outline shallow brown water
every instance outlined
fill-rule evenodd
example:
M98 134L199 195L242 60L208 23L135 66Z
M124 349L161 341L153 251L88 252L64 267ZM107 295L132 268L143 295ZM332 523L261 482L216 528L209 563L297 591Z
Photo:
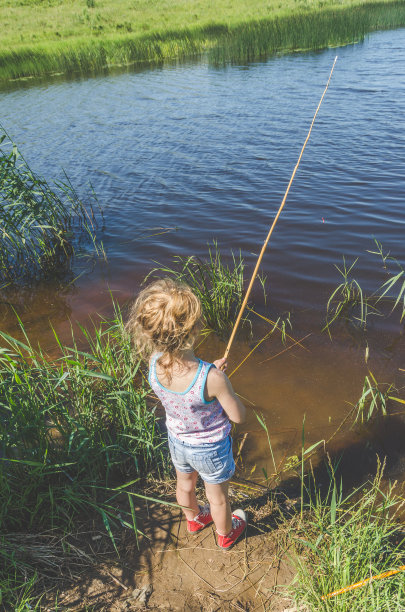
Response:
M121 304L132 298L154 261L168 263L174 254L206 255L208 242L217 239L226 259L240 247L250 270L273 216L278 207L328 75L336 50L279 57L255 64L214 69L202 63L90 79L25 86L0 93L1 121L20 146L32 167L49 178L58 177L63 166L82 195L90 179L105 211L105 231L100 232L109 262L81 260L76 271L85 273L63 291L49 283L21 294L6 294L0 309L1 328L18 335L18 326L9 304L19 313L33 339L52 349L49 321L68 344L71 320L86 323L91 315L112 313L110 291ZM331 436L360 395L368 367L380 381L403 383L398 368L404 366L404 343L398 314L371 320L366 337L338 326L331 341L322 330L328 295L341 279L334 266L344 254L350 263L359 256L356 276L365 291L374 291L387 276L377 256L365 252L374 248L374 237L403 262L405 125L404 66L405 30L373 34L365 43L340 49L337 67L288 201L263 264L269 294L267 307L258 287L253 297L257 310L273 319L286 310L291 312L294 339L306 337L305 350L297 346L264 363L260 362L286 349L275 332L232 378L235 387L253 409L265 415L277 463L299 451L304 413L307 445ZM341 448L350 446L352 459L345 472L356 482L372 471L375 451L391 454L387 476L403 478L402 421L396 416L365 430L348 431L349 420L329 446L338 458ZM251 410L247 424L236 435L236 441L248 430L243 453L247 475L256 464L252 477L259 477L263 466L272 473L266 437ZM253 339L242 338L234 344L229 372L269 329L256 319ZM224 346L211 338L199 351L206 360L221 355ZM366 341L371 355L365 364Z

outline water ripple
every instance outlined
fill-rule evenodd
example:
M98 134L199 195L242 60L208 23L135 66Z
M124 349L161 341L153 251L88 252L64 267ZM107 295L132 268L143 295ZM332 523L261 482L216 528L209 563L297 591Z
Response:
M106 212L106 233L104 240L109 256L109 279L123 279L134 270L146 270L152 260L167 261L173 253L204 254L207 242L216 237L224 249L241 249L250 262L258 250L284 192L326 80L336 50L273 58L265 62L215 69L201 63L105 77L27 87L0 94L1 121L15 138L33 168L50 178L59 176L63 167L83 194L90 179ZM271 276L273 297L292 302L299 287L300 303L305 307L320 303L343 253L349 260L361 255L357 271L372 283L372 265L365 255L374 235L394 254L402 255L404 223L405 95L405 29L373 34L364 43L340 49L338 65L272 243L272 254L264 261L264 271ZM134 240L146 227L177 227L177 231L138 242Z

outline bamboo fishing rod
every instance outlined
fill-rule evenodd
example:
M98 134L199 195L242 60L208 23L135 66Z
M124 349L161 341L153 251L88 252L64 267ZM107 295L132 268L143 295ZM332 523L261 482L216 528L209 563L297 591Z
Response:
M349 591L351 591L371 583L371 582L379 580L390 577L399 573L405 571L405 565L404 565L394 570L387 571L378 575L368 578L359 582L335 591L321 597L322 601L331 598Z
M275 226L285 204L289 191L308 141L310 137L315 120L329 85L337 59L337 55L334 60L330 74L326 85L311 123L308 133L293 171L281 204L268 233L263 245L255 267L248 287L232 331L229 341L224 354L224 358L228 357L229 353L243 314L245 309L264 254Z

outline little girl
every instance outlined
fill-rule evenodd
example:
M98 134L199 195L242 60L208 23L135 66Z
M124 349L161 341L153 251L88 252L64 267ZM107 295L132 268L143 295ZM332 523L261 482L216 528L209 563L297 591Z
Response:
M197 532L214 521L218 537L218 547L229 549L246 529L246 516L242 509L236 510L232 515L228 498L228 483L235 470L230 433L231 421L238 423L244 422L246 409L235 393L227 377L220 369L226 367L226 359L220 359L211 364L196 358L193 351L194 342L201 328L201 306L199 300L187 285L165 279L152 283L140 293L131 311L128 328L133 335L138 352L149 361L149 383L165 409L170 453L177 475L176 497L186 516L188 532ZM204 480L206 492L210 505L203 507L198 504L195 491L198 474Z

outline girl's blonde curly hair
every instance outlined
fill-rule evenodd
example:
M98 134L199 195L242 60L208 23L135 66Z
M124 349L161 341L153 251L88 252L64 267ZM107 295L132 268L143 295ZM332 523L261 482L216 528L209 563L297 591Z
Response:
M152 283L141 291L131 309L129 319L126 328L133 337L137 351L143 359L148 360L153 353L161 353L158 362L170 382L172 368L181 351L192 347L201 328L201 305L199 300L188 285L166 278Z

